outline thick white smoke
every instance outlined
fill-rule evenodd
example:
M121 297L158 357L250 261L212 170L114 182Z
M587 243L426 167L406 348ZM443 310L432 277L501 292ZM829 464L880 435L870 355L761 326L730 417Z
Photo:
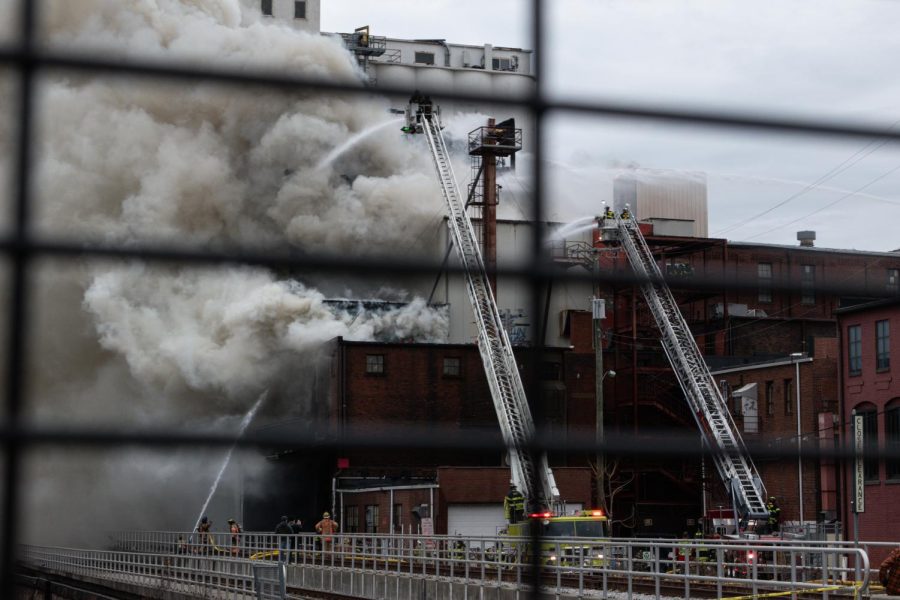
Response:
M37 119L36 232L41 234L119 243L179 243L211 248L280 245L301 251L341 252L349 256L409 252L438 225L443 208L427 156L397 135L397 127L383 127L322 167L320 159L351 136L390 119L387 100L249 91L205 83L165 83L100 76L51 74L41 79ZM329 309L320 290L346 289L348 283L315 277L287 276L256 268L202 268L69 261L46 266L37 275L34 337L29 410L34 419L132 426L176 423L233 430L262 390L272 389L267 418L305 415L309 386L302 378L318 364L320 344L338 335L357 340L387 339L445 340L447 317L416 298L405 307L372 314ZM251 0L56 0L43 3L41 37L50 47L102 51L104 55L173 60L359 81L356 62L336 41L262 21ZM96 530L133 525L173 528L189 526L197 491L209 485L215 460L125 450L113 455L34 454L25 517L30 540L85 542L66 517L77 512ZM367 296L385 281L349 289L354 296ZM13 106L12 88L2 87L3 106ZM7 122L0 132L8 143L12 131Z

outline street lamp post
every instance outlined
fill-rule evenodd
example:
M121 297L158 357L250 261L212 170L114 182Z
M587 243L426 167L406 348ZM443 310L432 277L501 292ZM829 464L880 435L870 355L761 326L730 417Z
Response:
M803 357L803 353L795 352L790 355L795 365L796 397L797 440L798 460L798 488L799 494L798 498L799 506L799 520L801 528L803 527L804 519L803 475L802 460L802 446L801 411L800 381L799 360Z

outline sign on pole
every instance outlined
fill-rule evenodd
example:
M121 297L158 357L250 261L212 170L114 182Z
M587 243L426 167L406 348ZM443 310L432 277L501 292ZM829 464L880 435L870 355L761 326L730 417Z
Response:
M855 462L854 475L854 513L863 513L865 509L865 480L864 457L864 420L863 416L854 414L853 419Z

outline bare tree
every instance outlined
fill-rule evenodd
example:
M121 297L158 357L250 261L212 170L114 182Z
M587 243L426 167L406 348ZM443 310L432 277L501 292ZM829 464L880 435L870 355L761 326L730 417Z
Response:
M631 507L630 515L620 518L614 510L615 497L631 484L636 476L634 470L624 473L621 468L622 464L621 458L615 460L603 462L604 472L601 478L598 463L591 461L590 465L596 480L600 483L599 496L599 502L609 519L610 525L617 524L630 529L635 528L635 521L636 511L634 506Z

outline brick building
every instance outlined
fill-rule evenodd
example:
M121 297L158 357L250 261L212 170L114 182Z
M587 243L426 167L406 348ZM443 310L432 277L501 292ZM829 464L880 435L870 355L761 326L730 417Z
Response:
M900 254L849 251L802 246L732 243L725 240L652 235L652 226L642 224L647 240L712 371L720 371L732 390L735 384L756 382L765 411L759 418L760 432L747 434L748 441L769 444L795 443L797 430L795 402L785 402L797 392L791 354L800 353L812 360L801 365L801 428L804 436L819 437L830 444L837 407L836 345L837 335L835 312L847 295L875 298L896 292ZM607 429L652 438L654 430L696 428L679 386L660 347L657 328L638 288L632 285L604 285L598 289L610 308L602 326L608 350L604 364L618 373L605 400ZM619 500L635 508L634 533L651 534L691 529L700 515L702 482L700 461L635 461L633 482ZM832 465L804 463L804 520L808 523L836 514L836 477ZM780 498L784 519L799 519L797 460L783 460L777 464L757 462L768 492ZM627 275L631 270L623 253L600 243L600 273ZM724 487L707 471L708 490L718 494ZM741 366L768 362L770 366L758 370ZM590 315L584 315L579 328L590 327ZM591 340L572 335L576 347ZM721 290L710 286L708 282L720 282ZM769 413L767 393L775 414ZM735 415L741 428L743 416Z
M900 449L900 381L891 375L898 367L896 358L892 361L891 332L900 331L900 299L895 298L843 308L837 311L840 336L841 353L840 357L842 437L845 444L853 445L852 414L862 415L866 449L882 448L896 452ZM883 459L864 455L864 511L859 516L859 539L893 541L900 539L900 521L897 517L898 498L900 498L900 460L889 457ZM849 538L853 538L854 463L848 461L843 467L842 511Z
M796 405L786 400L796 394L795 368L789 355L800 352L801 431L803 436L819 437L823 444L832 444L839 387L836 374L837 330L835 312L846 292L875 298L896 292L900 255L791 246L735 244L723 240L648 235L648 241L711 368L732 390L757 382L758 398L757 433L743 431L749 441L788 445L788 453L796 439ZM320 397L314 404L317 419L329 419L335 432L408 426L420 431L454 432L464 436L499 435L499 428L477 347L471 344L362 343L336 339L328 351L330 363L322 369ZM433 522L437 532L494 527L508 478L503 453L464 452L436 449L424 452L346 450L318 469L318 506L332 507L331 484L349 485L352 477L391 483L369 491L344 494L345 507L356 505L355 527L413 527L411 508L423 504L434 507ZM603 322L604 366L617 372L616 378L604 378L606 431L626 433L653 444L658 430L696 431L696 425L658 341L658 333L637 287L630 285L604 285L599 294L607 299L607 317ZM702 513L705 482L707 507L720 501L724 487L709 464L704 479L699 459L635 460L620 456L618 478L624 486L615 499L616 534L674 534L693 529ZM555 303L549 321L560 326L547 337L570 342L568 346L547 349L538 375L542 392L535 402L547 428L563 441L570 435L593 435L596 420L595 367L591 314L580 307L562 308L557 322ZM803 463L805 522L841 514L834 464ZM798 520L797 461L789 458L780 462L756 461L769 492L779 498L785 521ZM572 468L571 483L561 486L566 501L587 507L598 499L591 487L590 455L550 455L556 475ZM599 253L600 273L631 274L625 257L612 251ZM391 500L389 489L407 485L426 486ZM573 286L553 299L589 297ZM721 289L692 286L710 279L721 282ZM746 414L734 414L740 429L746 428ZM337 458L348 459L350 468L337 470ZM500 295L515 301L500 280Z
M338 338L332 342L328 407L335 432L393 430L407 426L421 432L455 436L489 436L498 439L500 430L478 349L473 345L352 342ZM430 518L436 533L494 534L503 524L502 502L511 479L504 452L460 451L455 449L401 450L348 448L340 453L342 469L335 470L336 510L343 518L346 531L390 532L418 531L423 516ZM566 348L547 348L540 365L539 384L542 393L536 407L555 438L564 440L570 435L594 431L594 398L592 386L593 357L574 354ZM572 509L590 506L592 473L586 456L551 454L550 461L564 501ZM527 359L520 360L525 381L528 377Z

